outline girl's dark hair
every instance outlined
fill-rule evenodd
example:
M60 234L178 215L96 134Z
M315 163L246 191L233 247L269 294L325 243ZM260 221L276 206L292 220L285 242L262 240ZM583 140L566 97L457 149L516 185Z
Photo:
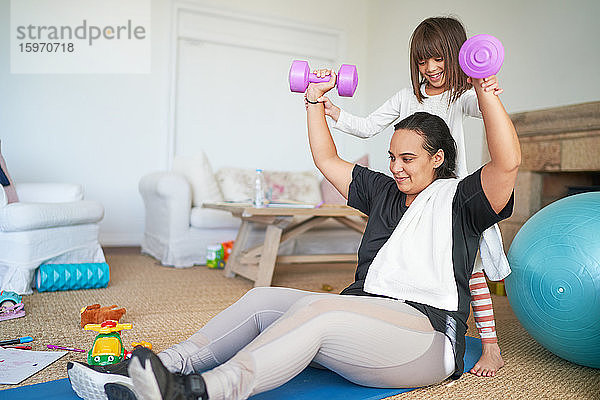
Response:
M404 129L414 131L423 137L423 147L432 157L440 148L444 153L444 161L435 171L435 179L456 178L455 172L457 151L456 144L445 121L438 116L424 112L418 112L409 116L402 120L394 126L394 130Z
M421 104L425 96L421 92L420 87L427 80L419 74L418 62L432 58L443 58L444 64L445 84L450 92L449 103L454 102L467 90L473 86L467 82L467 75L461 70L458 57L460 48L467 38L465 29L461 22L451 17L433 17L425 20L420 23L412 34L410 44L410 61L411 79L414 93Z

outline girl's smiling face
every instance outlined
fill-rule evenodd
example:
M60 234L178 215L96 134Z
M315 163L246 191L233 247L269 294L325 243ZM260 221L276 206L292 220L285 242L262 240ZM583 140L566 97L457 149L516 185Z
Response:
M433 89L435 93L428 93L434 95L443 92L445 89L446 83L446 79L444 67L444 59L441 57L434 57L427 59L418 61L418 68L421 76L427 80L427 85L429 89Z

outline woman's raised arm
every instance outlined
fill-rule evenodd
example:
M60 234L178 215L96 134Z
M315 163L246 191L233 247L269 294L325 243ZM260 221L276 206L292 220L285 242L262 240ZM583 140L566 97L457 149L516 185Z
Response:
M484 80L478 79L473 79L473 85L477 94L479 105L483 118L486 133L486 137L491 160L482 168L481 179L484 192L495 212L499 213L507 204L513 191L519 166L521 162L521 153L519 141L513 123L504 108L499 98L493 91L485 92L481 85Z
M348 195L349 185L352 179L352 170L354 165L341 159L338 154L325 118L324 108L323 104L316 101L334 86L336 78L335 73L331 72L332 77L329 82L315 84L311 83L307 89L306 98L308 103L307 110L307 121L309 142L314 162L316 166L321 172L327 180L331 182L342 195L347 199Z

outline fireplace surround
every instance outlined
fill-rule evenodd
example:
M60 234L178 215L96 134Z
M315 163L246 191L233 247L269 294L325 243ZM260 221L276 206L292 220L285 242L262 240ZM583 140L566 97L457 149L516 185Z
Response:
M600 185L600 101L592 102L513 114L511 116L521 144L522 160L515 188L515 205L512 217L499 224L503 235L504 247L507 252L515 235L529 217L546 205L570 194L582 191L598 189Z

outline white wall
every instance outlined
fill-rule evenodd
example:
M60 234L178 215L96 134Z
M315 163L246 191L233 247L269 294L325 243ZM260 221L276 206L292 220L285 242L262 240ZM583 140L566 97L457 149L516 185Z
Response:
M600 15L600 0L575 0L571 1L549 0L456 0L452 1L434 0L423 2L388 0L370 1L370 10L368 56L369 64L368 75L362 77L361 85L369 87L366 101L368 113L387 99L400 88L410 86L410 73L408 64L409 40L414 29L423 19L433 16L455 15L466 25L468 37L482 32L492 34L501 40L505 49L505 61L498 75L501 86L506 91L500 96L509 113L600 100L600 76L597 72L600 61L600 25L597 20ZM468 148L468 163L470 171L478 168L487 157L481 150L483 146L483 124L477 120L469 119L465 125ZM369 150L375 167L384 171L388 169L386 154L390 131L370 139Z
M137 189L139 179L146 173L166 168L168 156L170 73L172 0L152 0L152 73L143 75L101 74L61 75L56 74L24 75L11 74L9 55L10 0L0 0L0 124L0 137L4 154L14 181L46 182L53 181L78 182L85 186L86 198L102 201L106 212L101 227L101 243L123 245L138 244L142 236L144 213L142 201ZM345 47L342 51L342 58L356 64L366 66L367 2L362 0L336 0L324 3L317 1L279 1L205 0L192 3L227 11L339 30L345 36ZM359 153L364 147L363 142L348 143L350 153ZM347 105L353 112L362 112L360 100ZM230 120L225 103L222 108L224 121ZM281 169L299 169L297 165L281 165ZM301 94L292 94L298 97L298 106L303 108ZM222 165L227 159L212 160ZM291 151L309 151L307 147ZM240 160L229 160L232 166ZM230 143L219 143L226 148ZM250 158L253 149L247 149ZM312 168L307 161L305 169Z
M177 78L176 91L173 96L176 111L173 141L175 155L191 156L201 147L206 150L214 168L230 165L246 168L263 168L269 170L288 169L299 170L314 169L306 134L306 114L301 93L289 93L288 72L292 61L296 59L309 60L311 67L338 65L345 61L346 35L344 31L285 20L281 18L259 18L198 7L191 7L186 4L179 8L175 23L177 35ZM346 151L355 146L364 154L365 143L357 140L353 143L347 143L348 134L338 140L339 147ZM330 95L337 102L356 107L357 102L352 99L339 98L335 90Z

